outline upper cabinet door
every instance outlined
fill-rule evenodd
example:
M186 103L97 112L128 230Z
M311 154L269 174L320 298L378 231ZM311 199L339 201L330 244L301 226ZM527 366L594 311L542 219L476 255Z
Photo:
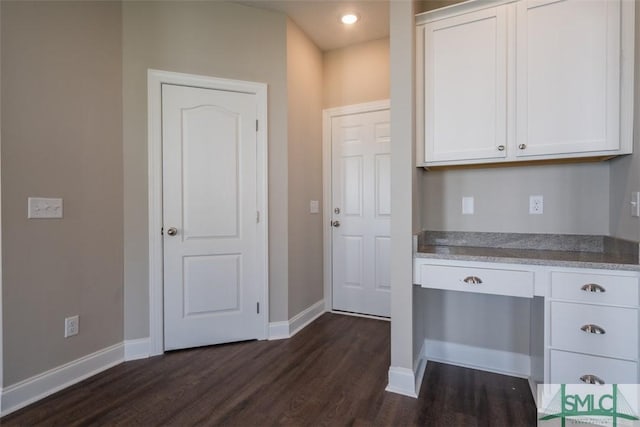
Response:
M467 160L484 159L499 161L505 157L507 150L507 24L505 7L498 7L469 13L428 23L424 27L424 132L425 144L424 163L441 162L463 162Z
M574 153L585 153L620 149L620 44L621 0L523 0L517 3L516 115L517 142L516 156L532 156Z

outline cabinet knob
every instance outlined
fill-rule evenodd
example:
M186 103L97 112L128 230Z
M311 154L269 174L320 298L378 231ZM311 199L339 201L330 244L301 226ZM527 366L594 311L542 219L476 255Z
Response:
M593 283L589 283L591 284L586 284L581 287L581 290L587 292L594 292L601 293L606 292L606 289L600 285Z
M518 147L521 151L522 150L526 149L526 144L519 144Z
M173 236L177 235L177 229L175 227L171 227L167 229L167 233L169 236Z
M504 145L500 145L498 146L497 147L498 151L503 151L505 150L505 146Z
M585 324L587 325L583 325L580 329L583 331L587 333L596 334L605 334L606 332L603 328L597 325L593 324Z
M473 276L469 276L462 280L466 283L469 284L481 284L483 283L481 279L479 277Z
M580 381L587 384L593 384L604 385L605 383L602 379L595 375L589 374L585 374L580 377Z

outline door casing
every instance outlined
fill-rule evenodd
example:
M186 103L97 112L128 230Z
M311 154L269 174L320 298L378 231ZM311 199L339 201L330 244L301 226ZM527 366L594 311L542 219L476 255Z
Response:
M267 141L268 130L267 123L267 84L235 80L148 69L148 180L149 258L149 355L164 354L163 319L163 245L161 231L163 226L162 207L162 118L161 90L162 84L169 84L256 94L258 123L257 140L257 208L259 212L257 239L259 252L257 270L258 285L262 288L261 317L264 326L262 336L258 339L266 339L268 335L269 292L268 279L268 180L267 157L268 152Z
M333 118L353 114L372 112L391 109L389 99L371 102L338 107L323 110L323 132L322 151L323 159L322 163L323 175L323 243L324 247L323 266L325 311L333 311L333 304L332 271L333 267L332 259L333 247L331 222L332 216L332 149L331 126ZM378 319L378 317L358 314L358 316L365 317L372 317Z

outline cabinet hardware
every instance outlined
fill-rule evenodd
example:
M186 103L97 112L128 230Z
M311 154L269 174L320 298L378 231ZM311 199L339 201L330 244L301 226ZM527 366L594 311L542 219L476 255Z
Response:
M340 227L340 221L336 220L335 220L331 222L331 226L336 227Z
M587 333L598 334L605 334L606 332L603 328L597 325L591 324L585 324L587 325L583 325L580 329L585 332Z
M504 145L500 145L497 147L498 151L503 151L505 150L505 146Z
M518 147L521 151L522 150L526 149L526 144L519 144Z
M606 383L602 379L595 375L590 374L586 374L581 376L580 379L583 383L590 384L594 384L603 385Z
M466 283L469 284L481 284L483 283L481 279L479 277L473 276L469 276L462 280Z
M168 227L167 233L169 236L173 236L177 235L177 229L174 227L170 227L169 229Z
M601 293L606 291L605 288L600 285L593 283L589 283L591 284L586 284L581 287L581 290L587 292L596 292Z

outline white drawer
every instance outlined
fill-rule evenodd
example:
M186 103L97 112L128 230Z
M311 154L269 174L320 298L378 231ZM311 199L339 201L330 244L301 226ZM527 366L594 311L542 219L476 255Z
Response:
M555 348L592 354L630 359L637 359L638 353L638 313L636 309L561 302L553 301L551 305L551 346ZM605 333L594 333L580 329L589 325L593 325L592 330L599 328Z
M634 384L638 382L637 363L610 358L591 356L555 350L551 350L550 361L550 383L555 384L581 384L580 376L589 375L595 375L607 384Z
M534 277L532 272L507 270L489 269L473 267L466 267L431 265L421 265L420 279L422 287L488 294L533 298Z
M555 299L564 299L584 302L604 304L627 305L635 306L638 305L638 278L634 277L610 275L602 275L578 273L551 272L551 296Z

